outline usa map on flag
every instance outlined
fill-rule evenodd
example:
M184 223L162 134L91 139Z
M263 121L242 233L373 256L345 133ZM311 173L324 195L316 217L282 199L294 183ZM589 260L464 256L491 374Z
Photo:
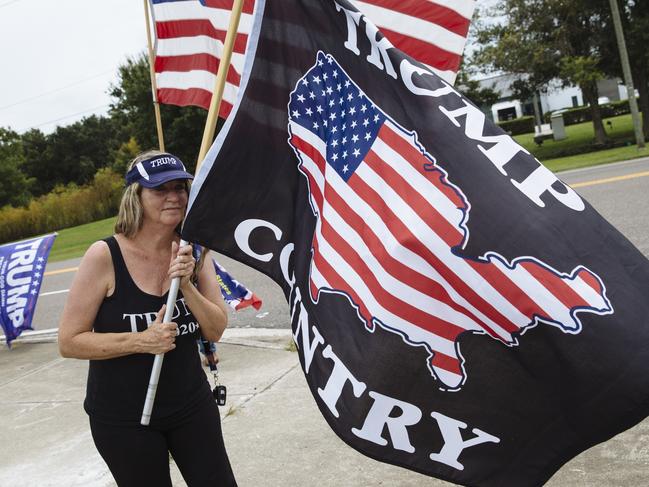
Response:
M307 179L312 210L316 217L309 282L311 297L317 303L320 292L338 293L347 297L370 333L378 326L400 335L407 344L427 350L426 364L442 390L458 390L466 380L458 339L464 332L485 334L509 346L517 346L516 336L540 323L556 326L565 333L576 334L581 331L580 313L611 314L613 310L601 279L582 265L563 273L533 257L519 257L510 262L497 253L488 251L478 259L463 257L460 252L470 238L467 223L471 206L461 189L448 180L447 173L417 140L417 134L403 129L368 98L343 70L332 56L319 52L314 65L297 83L288 103L290 143L299 159L298 167Z

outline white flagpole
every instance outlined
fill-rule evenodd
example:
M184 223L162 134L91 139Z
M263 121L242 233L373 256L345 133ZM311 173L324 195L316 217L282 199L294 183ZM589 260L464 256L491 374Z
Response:
M233 6L230 17L230 21L224 44L224 49L217 73L214 91L211 102L196 170L196 174L211 144L214 133L218 111L223 93L226 77L229 67L244 0L235 0ZM149 425L164 356L164 354L159 354L155 356L141 419L141 425ZM167 300L165 313L163 321L167 322L171 321L180 284L180 278L174 278L171 283ZM189 242L181 240L180 245L185 245Z

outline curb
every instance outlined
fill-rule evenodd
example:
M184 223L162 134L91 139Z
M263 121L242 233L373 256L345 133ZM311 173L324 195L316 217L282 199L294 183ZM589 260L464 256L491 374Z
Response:
M227 328L224 333L220 343L261 348L278 349L283 350L290 346L292 339L292 333L290 329L250 328ZM57 341L58 335L58 328L51 328L43 330L29 330L24 332L12 342L14 343L52 343ZM0 341L6 341L6 336L0 335Z

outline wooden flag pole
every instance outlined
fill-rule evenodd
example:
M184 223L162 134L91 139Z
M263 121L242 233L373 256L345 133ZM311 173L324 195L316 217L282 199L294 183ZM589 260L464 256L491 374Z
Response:
M147 34L148 50L150 73L150 79L152 90L154 109L159 145L159 149L164 152L165 148L159 101L157 97L157 85L155 76L154 55L151 31L149 8L149 0L143 0L144 4L146 27Z
M641 149L645 147L645 141L642 129L642 124L635 94L635 89L633 83L633 78L627 49L617 0L609 0L617 42L628 98L634 130L637 148Z
M214 135L218 113L224 88L227 73L230 65L231 57L244 0L235 0L233 6L230 17L230 21L224 44L223 55L218 68L214 90L211 101L196 169L196 174L212 142ZM140 424L149 425L163 360L164 354L155 355ZM180 278L174 278L171 283L166 304L166 308L163 322L171 321L175 307L180 282ZM189 242L181 240L180 245L185 245Z
M223 54L218 67L215 84L205 126L197 163L196 174L211 145L214 137L215 129L228 71L230 66L232 53L240 19L243 4L243 0L235 0L233 6L230 18L228 29L224 43Z

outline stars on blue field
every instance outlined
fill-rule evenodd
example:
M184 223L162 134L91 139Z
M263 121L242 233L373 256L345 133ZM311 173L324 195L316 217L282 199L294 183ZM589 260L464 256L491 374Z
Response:
M289 109L289 119L316 134L326 145L326 159L345 181L352 175L371 147L384 121L385 117L346 75L332 56L319 52L316 63L298 83L290 98Z

